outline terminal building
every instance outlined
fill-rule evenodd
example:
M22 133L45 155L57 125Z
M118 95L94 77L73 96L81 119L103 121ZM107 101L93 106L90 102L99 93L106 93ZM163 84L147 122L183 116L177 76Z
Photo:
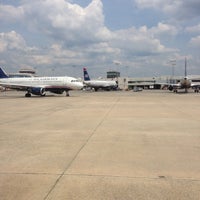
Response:
M164 83L169 83L173 84L175 83L179 83L182 78L183 80L183 76L174 76L173 78L170 76L164 76L160 77L154 77L138 78L120 77L118 79L118 86L120 89L127 90L131 90L135 87L139 87L143 89L163 89ZM193 82L200 82L200 75L192 75L187 77Z
M131 90L135 88L136 87L142 88L143 89L160 89L160 84L156 84L156 79L154 78L149 77L143 78L135 78L125 77L121 77L119 78L118 79L118 86L120 89L127 90Z
M19 73L12 73L7 75L11 78L29 77L37 76L36 75L36 74L35 70L31 69L21 69L20 68Z
M146 77L136 78L124 77L120 77L120 72L114 71L111 71L107 72L107 79L114 79L117 81L119 89L126 90L132 90L136 87L138 87L144 89L163 89L164 83L178 83L184 77L182 76L170 76L152 77ZM191 75L187 77L193 82L200 82L200 75ZM163 82L163 87L162 85Z

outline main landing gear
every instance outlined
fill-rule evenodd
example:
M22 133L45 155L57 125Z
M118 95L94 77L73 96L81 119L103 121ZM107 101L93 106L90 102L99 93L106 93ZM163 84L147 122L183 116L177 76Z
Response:
M69 91L66 91L66 97L67 97L71 96L69 95Z
M31 93L27 93L26 92L25 97L31 97Z
M28 91L25 95L25 97L31 97L31 93L29 92ZM40 95L42 97L46 96L45 92L44 94L34 94L36 95Z

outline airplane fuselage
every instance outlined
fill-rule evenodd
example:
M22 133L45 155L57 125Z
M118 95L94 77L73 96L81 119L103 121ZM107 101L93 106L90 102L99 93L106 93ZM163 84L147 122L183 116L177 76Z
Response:
M109 87L116 86L116 82L115 81L111 81L97 80L91 80L89 81L84 81L84 82L87 86L96 87Z
M17 85L15 86L22 85L27 86L27 87L31 85L31 87L43 87L43 86L48 88L48 86L53 87L58 87L70 89L81 89L83 86L81 82L74 78L70 77L31 77L29 78L8 78L0 79L0 84L5 84L3 85L9 84L6 86L14 85L12 86Z
M180 87L183 88L190 88L191 86L191 80L190 80L186 78L182 79L180 81Z

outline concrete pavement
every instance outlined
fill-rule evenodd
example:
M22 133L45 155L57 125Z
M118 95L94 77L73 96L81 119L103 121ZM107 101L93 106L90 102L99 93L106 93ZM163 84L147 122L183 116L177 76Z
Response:
M137 199L167 200L171 199L200 200L200 98L200 94L191 93L185 94L174 94L167 91L145 91L137 93L129 92L72 92L71 97L57 96L24 98L24 93L14 92L0 93L1 108L0 123L0 196L2 200L80 200L118 199L122 200Z

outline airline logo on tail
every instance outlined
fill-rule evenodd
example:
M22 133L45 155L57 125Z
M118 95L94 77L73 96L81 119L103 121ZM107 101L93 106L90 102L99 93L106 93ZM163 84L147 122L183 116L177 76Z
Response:
M8 77L4 71L3 72L2 68L0 68L0 78L8 78Z
M84 76L84 81L90 81L90 78L86 68L84 66L83 70Z

